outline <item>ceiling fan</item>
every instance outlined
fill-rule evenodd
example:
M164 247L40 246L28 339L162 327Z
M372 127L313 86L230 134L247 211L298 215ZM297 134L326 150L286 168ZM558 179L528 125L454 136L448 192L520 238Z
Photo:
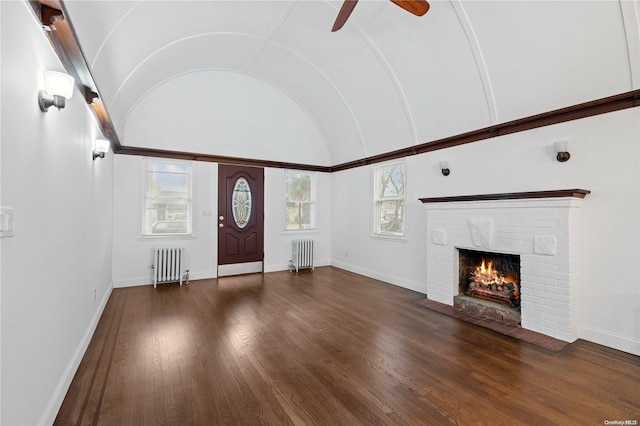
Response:
M417 16L422 16L429 10L430 4L425 0L390 0L395 4L407 11ZM345 0L339 12L331 32L334 32L342 28L354 9L358 1L359 0Z

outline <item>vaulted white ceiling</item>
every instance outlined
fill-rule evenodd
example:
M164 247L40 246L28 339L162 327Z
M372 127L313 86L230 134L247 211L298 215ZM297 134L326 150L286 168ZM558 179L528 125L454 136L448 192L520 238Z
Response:
M361 0L342 30L330 31L342 2L328 1L86 1L74 0L64 3L90 68L123 145L128 146L329 166L411 146L495 124L640 88L639 1L430 1L431 9L424 17L415 17L387 0Z

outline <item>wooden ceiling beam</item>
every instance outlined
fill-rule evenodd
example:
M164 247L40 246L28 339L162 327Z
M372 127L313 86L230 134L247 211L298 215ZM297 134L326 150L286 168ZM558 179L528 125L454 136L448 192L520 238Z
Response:
M36 17L40 22L45 33L68 74L74 77L75 83L82 93L86 102L93 114L103 135L111 141L112 148L116 153L120 150L121 144L110 116L101 99L100 93L94 80L89 66L73 26L69 19L63 0L30 0L29 3Z
M321 172L330 172L331 168L327 166L305 164L266 160L214 155L206 154L167 150L163 150L148 148L132 147L122 146L118 153L121 154L174 159L207 162L212 162L224 164L242 165L258 167L281 168L286 169L316 171Z
M207 154L187 153L178 151L158 150L150 148L122 147L118 153L133 155L155 156L160 157L256 166L294 169L329 172L335 172L398 159L410 156L481 141L495 137L501 136L597 115L640 106L640 89L608 97L495 125L401 149L359 159L333 166L322 166L233 157L225 157Z
M362 166L429 152L480 141L491 138L524 131L574 120L640 106L640 90L634 90L628 92L531 116L440 139L386 153L360 159L330 167L332 171L339 171Z

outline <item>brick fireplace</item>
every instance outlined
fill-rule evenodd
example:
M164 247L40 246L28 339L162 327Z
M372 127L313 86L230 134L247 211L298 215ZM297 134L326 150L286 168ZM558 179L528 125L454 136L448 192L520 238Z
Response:
M519 302L522 328L540 333L571 343L577 339L580 243L580 207L589 190L560 190L501 194L490 194L452 197L422 198L427 214L427 298L453 307L455 298L460 296L459 250L466 250L518 256L520 269Z

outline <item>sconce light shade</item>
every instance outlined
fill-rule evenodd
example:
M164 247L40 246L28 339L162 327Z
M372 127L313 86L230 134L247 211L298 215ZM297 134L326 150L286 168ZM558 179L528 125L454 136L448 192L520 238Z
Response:
M450 173L449 164L448 166L448 161L440 161L439 164L441 171L444 176L448 176Z
M94 160L97 158L104 158L105 154L109 151L110 147L110 142L109 140L101 139L96 139L95 142L95 148L92 153L93 159Z
M564 140L560 141L558 141L554 142L554 149L557 154L556 159L560 162L565 162L569 160L570 158L570 154L568 151L568 141Z
M72 97L74 88L74 79L67 74L54 71L45 71L45 90L40 90L38 96L38 100L41 111L46 112L52 106L56 106L59 110L65 107L65 101Z
M72 98L74 87L74 78L67 74L61 72L51 71L45 71L45 89L50 95L57 96L61 96L67 99Z

